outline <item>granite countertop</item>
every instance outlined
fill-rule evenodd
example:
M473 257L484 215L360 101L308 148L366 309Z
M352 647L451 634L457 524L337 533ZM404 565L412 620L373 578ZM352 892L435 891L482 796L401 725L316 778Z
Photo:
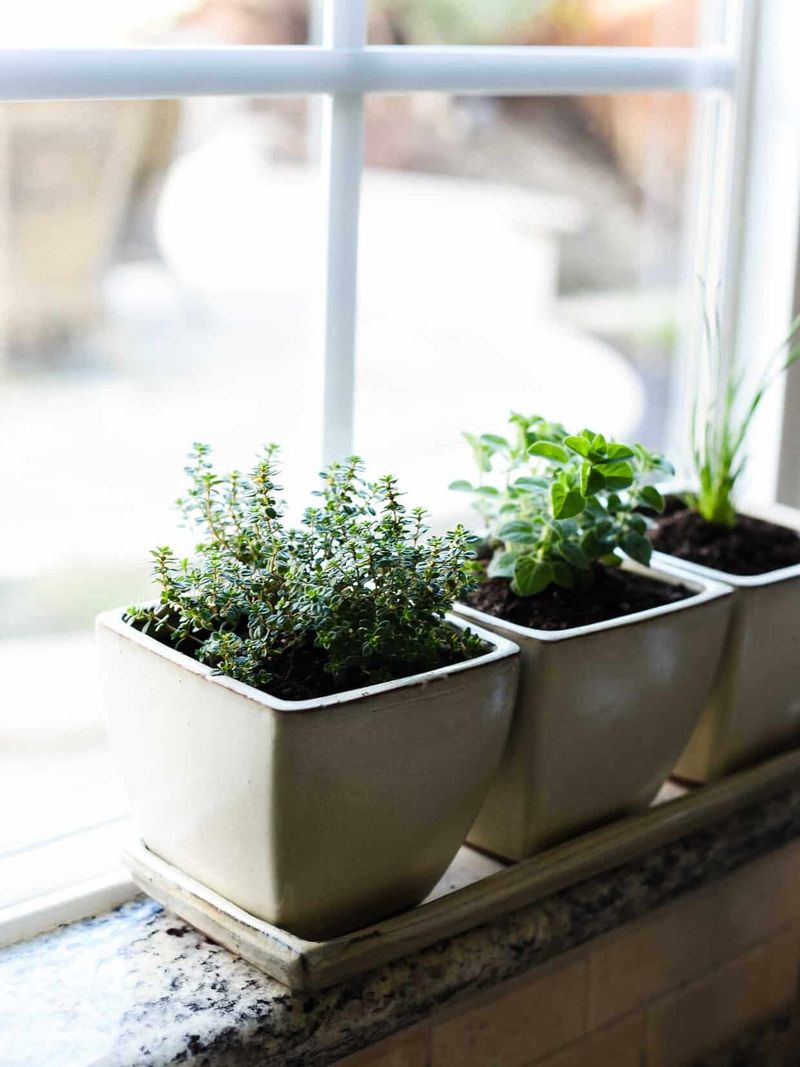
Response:
M100 917L77 923L0 951L0 1063L5 1067L152 1067L170 1064L305 1067L327 1064L419 1020L456 996L500 982L636 917L800 835L800 787L757 803L612 871L590 879L517 912L438 943L414 955L318 993L292 993L142 897Z

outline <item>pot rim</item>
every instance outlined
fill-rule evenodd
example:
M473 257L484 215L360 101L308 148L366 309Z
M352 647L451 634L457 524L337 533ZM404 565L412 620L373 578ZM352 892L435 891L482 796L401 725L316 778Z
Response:
M800 563L754 575L741 575L714 568L662 552L654 551L653 558L658 560L659 565L667 564L699 579L713 580L727 584L735 588L752 588L774 584L800 577ZM740 514L774 523L788 528L800 533L800 509L776 503L747 506L740 509ZM672 488L673 493L681 490Z
M138 630L122 619L128 608L115 608L99 614L95 622L96 631L106 629L173 663L182 668L202 677L207 681L245 697L267 710L286 712L305 712L347 704L404 689L425 685L445 677L488 665L519 654L520 648L513 641L459 618L450 611L445 616L447 622L461 630L469 629L491 647L489 651L473 658L425 672L321 697L302 700L285 700L225 675L213 673L212 668Z
M658 557L658 567L645 567L626 558L621 565L625 569L664 581L668 584L683 584L696 587L693 595L682 600L627 614L598 622L556 631L526 627L486 613L461 603L456 604L458 612L467 618L476 620L480 624L501 627L511 635L551 643L578 638L614 628L642 623L654 618L699 606L733 594L733 589L713 575L690 575L673 563L672 557Z

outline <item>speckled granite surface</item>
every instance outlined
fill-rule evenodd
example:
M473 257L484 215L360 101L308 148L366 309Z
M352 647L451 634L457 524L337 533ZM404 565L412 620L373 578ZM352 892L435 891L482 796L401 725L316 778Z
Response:
M453 997L504 980L638 916L800 835L800 788L751 807L606 874L584 882L525 909L321 993L294 994L177 921L148 899L140 898L111 913L0 951L0 1063L5 1067L117 1067L185 1064L221 1067L319 1067L421 1019Z

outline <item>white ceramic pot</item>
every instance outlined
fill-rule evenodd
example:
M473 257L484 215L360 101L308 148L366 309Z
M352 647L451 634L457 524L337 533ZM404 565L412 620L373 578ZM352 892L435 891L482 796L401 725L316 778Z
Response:
M708 781L800 743L800 564L755 576L736 575L658 553L654 556L697 580L719 580L733 587L731 617L720 665L706 708L677 766L676 773L690 781ZM777 504L747 511L749 515L800 531L800 511Z
M459 604L456 611L469 621L515 641L521 648L521 672L514 721L497 778L468 837L470 842L495 854L517 860L599 824L647 806L670 773L697 722L712 683L727 624L731 589L713 580L690 577L666 564L648 570L628 561L622 566L672 584L680 580L695 592L685 600L590 625L559 631L538 630L516 625Z
M516 688L518 649L511 641L469 626L489 644L487 653L471 660L412 677L312 700L285 701L226 677L127 625L120 610L102 614L97 621L102 681L112 743L144 842L158 855L253 915L310 939L332 937L384 918L423 899L444 872L459 848L486 795L507 738Z

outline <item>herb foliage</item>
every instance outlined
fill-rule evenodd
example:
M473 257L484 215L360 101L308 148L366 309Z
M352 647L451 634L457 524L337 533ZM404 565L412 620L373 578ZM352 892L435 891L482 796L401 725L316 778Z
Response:
M276 446L269 446L250 472L216 473L206 444L195 444L186 472L191 483L187 496L178 502L188 523L202 533L194 558L178 559L167 545L152 551L161 602L155 607L131 607L126 620L226 675L281 697L303 699L407 676L475 656L485 647L475 634L452 627L443 617L455 600L463 598L475 584L470 535L460 526L442 536L429 536L423 508L406 509L394 476L365 481L362 462L354 456L323 471L318 505L306 509L300 528L288 528L282 520Z
M724 358L718 309L710 313L703 293L704 342L710 382L716 389L701 415L699 395L693 406L691 425L691 455L697 491L684 494L685 503L709 522L730 527L737 525L735 490L747 462L746 440L753 419L769 387L800 357L800 345L786 351L800 329L800 315L793 321L787 335L767 362L765 369L748 394L746 383L745 369Z
M479 484L458 480L449 488L473 494L474 504L486 524L492 556L487 576L511 579L513 592L522 597L533 596L553 584L567 588L591 586L597 566L619 566L621 552L640 563L648 566L652 550L645 533L651 521L641 510L660 512L665 503L652 481L673 469L665 458L641 446L618 443L587 429L572 435L560 424L516 413L510 416L511 436L465 434L480 472ZM501 486L486 479L494 473L501 473Z

